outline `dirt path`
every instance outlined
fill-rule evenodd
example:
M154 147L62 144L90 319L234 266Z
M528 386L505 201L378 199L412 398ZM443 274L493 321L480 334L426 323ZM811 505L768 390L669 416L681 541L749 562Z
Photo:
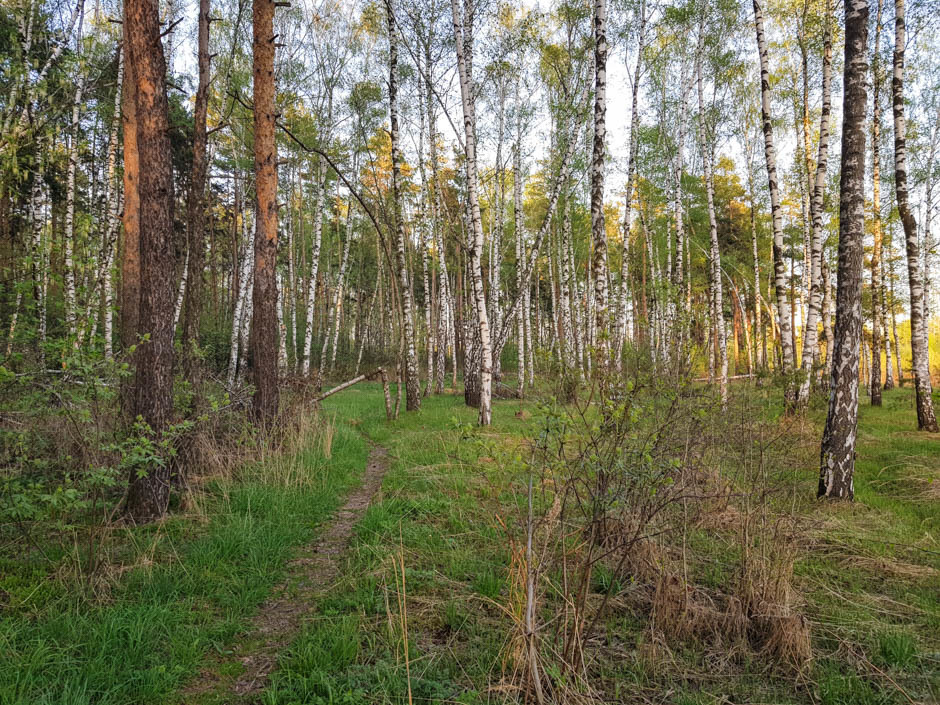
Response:
M344 506L335 513L314 542L304 547L300 556L291 562L286 580L274 590L272 598L263 603L252 620L248 632L241 638L229 660L237 659L245 668L234 684L219 677L219 668L203 671L185 691L187 698L215 693L226 703L234 698L250 700L267 686L270 673L275 669L279 653L289 645L300 629L304 617L314 610L316 596L338 577L341 556L347 548L355 526L380 490L387 467L387 450L376 445L370 453L361 484L348 498Z

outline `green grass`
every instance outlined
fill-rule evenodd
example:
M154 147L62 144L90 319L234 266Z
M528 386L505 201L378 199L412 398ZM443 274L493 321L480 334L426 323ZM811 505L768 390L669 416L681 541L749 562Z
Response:
M203 523L179 516L157 525L129 530L125 541L142 547L131 568L117 578L106 597L91 600L78 586L56 578L37 561L2 560L0 588L15 591L14 606L0 620L0 649L4 660L0 672L0 702L8 705L166 703L203 664L209 654L228 651L249 617L282 576L294 547L310 540L319 525L339 503L363 467L367 452L365 442L353 428L337 429L329 461L313 448L302 451L292 462L315 476L295 487L272 486L262 468L248 468L237 480L213 482L205 498L207 522Z
M509 535L518 535L523 444L540 429L540 410L531 402L496 401L492 428L475 429L476 410L465 408L461 395L424 398L421 411L386 423L380 386L364 383L326 400L323 411L336 425L331 461L312 448L300 461L318 480L302 487L280 487L262 472L211 486L207 524L182 517L131 532L141 551L156 539L154 560L124 573L106 598L89 605L86 597L73 596L35 560L0 564L0 583L12 608L0 624L0 652L9 655L0 671L0 703L146 703L186 701L178 692L190 677L209 664L224 680L238 677L238 661L219 666L213 654L225 654L242 638L249 616L282 578L294 546L309 541L354 481L366 461L367 439L389 449L389 467L380 496L359 522L335 583L324 589L280 660L261 699L266 705L379 703L429 702L475 704L512 700L509 648L511 594ZM940 483L940 440L915 432L910 390L887 392L883 409L862 405L854 505L815 502L819 409L813 412L804 451L782 448L780 473L789 487L788 508L804 517L805 533L793 580L799 606L811 623L815 661L799 680L773 669L759 654L738 654L717 674L708 645L688 643L660 661L649 658L648 615L619 598L633 588L633 579L601 566L594 575L592 592L610 596L611 607L602 630L607 640L589 656L593 684L608 702L632 702L648 696L673 703L751 702L892 705L908 702L899 687L919 702L940 702L940 492L928 497L932 481ZM734 581L740 546L732 535L708 528L692 528L685 536L692 582L711 592L723 591ZM778 407L777 389L754 392L766 416ZM227 702L219 693L199 702Z
M533 403L496 402L492 429L471 431L476 412L464 407L460 397L444 396L424 400L422 410L387 425L377 387L364 386L328 401L326 408L390 449L391 467L384 483L383 502L372 506L360 523L342 580L323 597L324 620L315 620L291 651L305 643L348 638L333 626L336 619L358 618L358 651L353 662L340 655L301 669L289 654L282 659L265 696L265 703L405 703L409 693L398 602L397 556L404 557L412 698L416 702L490 703L508 678L506 657L510 620L502 610L508 603L508 554L502 522L518 521L518 466L513 464L521 441L537 431L540 417ZM856 504L850 507L819 504L813 499L817 472L810 452L807 465L787 466L786 477L820 547L828 534L846 555L827 545L825 551L804 553L796 565L795 587L811 620L816 659L800 682L769 669L766 661L745 658L736 663L736 675L712 678L707 653L693 645L674 652L671 666L645 662L634 649L644 640L648 621L643 614L613 610L606 628L626 650L597 655L592 664L597 686L610 702L673 691L669 702L704 703L735 701L789 703L903 703L906 699L874 666L912 694L930 703L940 691L937 660L940 611L936 555L937 503L923 502L924 483L911 477L911 469L932 463L934 441L910 432L911 416L907 389L887 394L883 410L862 409ZM704 559L694 579L706 587L723 588L733 581L736 544L707 530L689 532L688 547ZM629 585L603 567L595 574L593 590L615 596ZM873 665L852 660L848 648ZM521 406L529 411L527 419L515 416ZM911 575L892 575L891 569L911 571ZM885 468L903 455L905 464Z

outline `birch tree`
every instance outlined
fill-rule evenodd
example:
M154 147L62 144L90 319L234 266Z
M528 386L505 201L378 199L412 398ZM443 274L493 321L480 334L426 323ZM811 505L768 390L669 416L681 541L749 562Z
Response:
M761 0L753 0L754 17L760 66L761 108L767 174L770 197L773 238L772 254L774 274L774 288L776 299L777 324L780 332L780 341L782 357L782 372L786 374L792 372L794 363L790 314L790 304L787 297L786 270L783 259L784 243L782 213L777 176L776 153L773 130L768 49L765 34ZM785 402L788 407L792 407L796 393L792 382L787 382L785 394Z
M401 185L401 169L402 157L399 140L398 91L398 41L395 13L394 0L386 0L389 40L389 102L394 222L394 246L402 309L405 358L404 362L405 374L406 410L413 411L420 409L421 393L415 338L414 311L413 296L405 253L405 227L403 217Z
M904 77L906 41L905 0L895 0L895 42L893 58L892 92L893 102L895 162L895 183L898 213L904 230L910 297L910 311L912 358L918 425L919 430L935 432L939 430L932 403L932 387L929 369L929 352L927 335L927 322L924 315L924 282L916 222L909 201L907 178L907 158L904 92Z
M857 434L860 351L862 332L861 299L865 200L864 195L865 155L865 121L867 109L868 35L869 6L866 0L849 0L845 4L845 40L843 122L840 188L840 223L838 257L838 283L829 407L821 445L821 467L817 496L835 499L854 499L853 480Z
M475 313L477 318L476 325L479 337L480 365L479 379L480 383L479 424L484 427L491 424L492 372L492 350L490 336L490 329L483 284L484 273L482 263L484 240L478 193L478 177L476 147L476 118L472 76L473 28L473 0L464 0L462 14L458 5L458 0L451 0L452 15L463 116L464 148L466 160L467 196L469 211L468 245L470 274Z

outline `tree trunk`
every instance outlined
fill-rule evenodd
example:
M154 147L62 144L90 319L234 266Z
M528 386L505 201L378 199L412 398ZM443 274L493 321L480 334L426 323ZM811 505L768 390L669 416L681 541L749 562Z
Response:
M140 233L139 154L137 137L136 74L128 46L127 23L123 26L125 64L122 95L123 167L123 240L121 264L121 285L119 301L121 346L125 354L136 344L139 321L141 266L140 257ZM134 416L134 392L130 379L123 381L121 389L122 409L130 419Z
M645 0L641 0L640 11L640 21L637 42L637 58L633 74L629 149L628 156L626 193L623 226L623 237L617 333L615 355L618 365L622 354L622 349L627 337L627 318L629 305L629 246L638 143L637 132L640 127L638 105L639 86L642 68L642 61L645 44L647 15Z
M405 232L401 190L401 165L403 160L399 143L398 94L398 38L394 6L394 0L386 0L386 4L389 36L389 102L392 169L392 186L394 206L395 234L394 242L402 307L405 360L405 376L406 410L411 411L420 409L421 397L420 381L415 340L414 311L413 297L405 250Z
M118 51L118 77L115 91L114 112L109 139L109 147L107 173L108 203L108 220L105 235L101 282L102 290L104 333L104 351L106 359L113 359L113 315L114 303L113 280L113 268L117 250L121 197L121 191L116 180L116 173L118 130L121 114L122 91L126 52L121 46Z
M173 396L173 273L175 266L173 231L174 194L166 83L166 71L156 6L149 0L125 0L125 23L129 72L134 77L138 159L148 167L139 172L140 266L139 333L150 338L138 345L136 356L134 416L140 416L157 441L171 419ZM134 521L145 522L161 517L166 511L169 497L169 466L155 464L143 473L137 468L132 469L127 500L127 512Z
M698 96L699 143L702 157L706 191L710 236L709 262L710 266L710 300L719 358L719 379L720 399L723 407L727 404L728 382L728 355L723 306L723 297L721 279L721 266L717 224L714 201L714 183L712 167L712 153L707 139L702 67L705 24L704 19L699 29L699 44L696 65Z
M326 179L326 161L320 158L315 182L316 194L314 201L313 221L313 241L307 297L303 353L303 359L301 371L304 376L308 376L311 368L311 361L313 337L313 326L315 310L317 281L322 238L322 210L325 199Z
M753 0L756 33L760 60L762 121L772 216L774 284L777 308L777 323L779 328L782 357L782 372L788 374L792 372L794 363L790 314L790 306L787 296L787 276L784 261L784 243L781 208L777 178L776 161L771 110L770 80L768 50L764 32L763 15L761 7L761 0ZM788 379L785 390L785 404L790 409L795 401L796 390L792 382Z
M880 47L882 23L881 19L883 0L878 0L875 27L875 37L872 67L873 81L873 118L871 128L872 158L872 221L873 243L871 262L872 300L872 352L870 398L872 406L882 406L881 361L881 351L883 346L881 329L882 317L880 311L882 284L882 234L880 188L880 128L881 116L880 93L882 77L880 55Z
M64 245L64 311L68 334L76 348L79 342L76 337L77 330L75 265L74 261L75 239L75 220L76 178L80 124L80 111L83 92L83 79L79 76L73 100L68 148L68 156Z
M273 0L253 0L253 86L254 108L254 158L256 201L256 230L254 248L254 269L252 299L252 321L250 342L255 393L253 399L253 418L264 426L273 422L278 410L278 341L276 264L277 256L277 158L275 136L275 88L274 65L275 41L273 22L275 5Z
M608 301L608 252L604 210L604 171L606 140L606 109L607 9L606 0L594 0L594 61L595 77L594 126L591 168L591 219L593 252L592 269L594 284L594 322L596 329L596 343L599 355L598 368L603 370L609 362L610 348Z
M480 388L479 425L486 426L491 424L492 369L492 351L490 337L490 326L487 314L483 283L482 254L484 242L478 195L478 183L476 153L476 129L475 102L472 80L472 27L473 9L472 0L464 0L464 16L462 21L458 7L458 0L451 0L452 15L464 120L464 133L466 157L467 191L470 213L470 232L468 238L472 289L475 305L480 342ZM464 36L463 25L466 25L468 36Z
M803 334L802 363L802 375L797 400L798 406L805 406L808 401L812 375L818 351L818 325L823 296L822 288L823 208L828 156L829 124L831 108L831 76L832 54L830 20L830 10L827 2L824 47L822 86L822 106L820 122L818 152L812 199L809 204L812 223L810 250L810 267L809 298Z
M821 444L821 467L817 497L852 499L854 495L853 479L857 430L859 371L859 353L862 333L861 296L865 208L864 187L865 165L865 121L867 109L867 50L869 10L867 0L847 0L845 7L845 42L843 124L840 190L840 225L835 335L828 415Z
M906 33L904 0L895 0L895 39L892 86L894 123L895 165L895 180L898 212L904 229L909 279L912 363L915 386L918 423L918 429L934 432L939 431L932 401L932 386L929 371L929 356L927 322L924 318L924 285L916 222L908 200L905 108L904 103L904 72Z
M187 379L192 383L196 382L198 370L198 357L196 353L198 345L202 299L205 252L205 230L206 208L205 198L207 165L207 117L210 64L209 48L210 0L199 0L198 23L198 86L195 99L192 177L187 202L188 253L187 266L187 286L184 301L182 343L184 370Z

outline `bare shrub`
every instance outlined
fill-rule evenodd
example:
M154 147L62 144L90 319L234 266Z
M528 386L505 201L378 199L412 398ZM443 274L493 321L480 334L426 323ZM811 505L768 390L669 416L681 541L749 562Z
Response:
M571 702L593 698L592 662L611 646L601 626L610 612L624 609L649 615L649 622L637 658L674 660L672 648L695 643L704 648L708 664L718 672L757 657L784 674L803 674L813 655L810 632L793 579L793 568L806 527L797 517L791 500L800 490L792 470L809 448L803 426L770 418L748 393L733 395L723 412L711 390L688 383L674 384L682 375L659 375L637 364L619 378L594 382L573 404L550 403L542 408L542 426L519 470L527 480L523 521L509 528L512 588L507 609L514 627L506 654L514 685L535 702ZM688 547L694 536L709 535L719 556L699 555ZM717 563L728 577L716 583L703 577Z

